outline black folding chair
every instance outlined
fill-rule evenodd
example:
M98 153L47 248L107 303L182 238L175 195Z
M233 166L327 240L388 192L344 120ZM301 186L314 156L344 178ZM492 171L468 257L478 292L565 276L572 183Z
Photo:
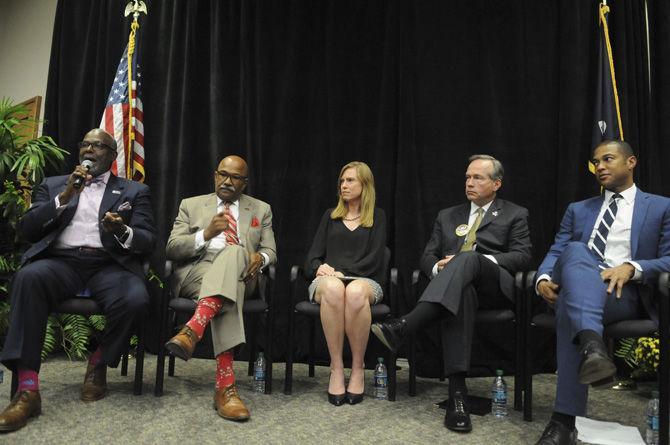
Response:
M515 330L515 345L514 410L522 411L522 387L524 380L523 376L524 366L522 345L525 345L524 314L524 298L523 287L525 272L517 272L515 276L515 309L481 309L476 312L475 323L479 325L484 324L514 324ZM412 334L408 338L409 348L408 352L409 372L409 396L416 396L416 335ZM419 299L429 280L419 269L413 271L411 284L414 307L418 303ZM440 366L440 381L445 381L444 366ZM442 349L440 345L440 355L442 355Z
M72 314L85 316L98 315L104 315L102 310L96 302L90 298L90 293L87 289L73 297L63 301L54 312L64 314ZM143 388L143 371L145 347L144 342L145 337L144 332L146 314L138 324L138 343L136 351L136 356L135 373L133 391L134 395L141 395ZM18 374L12 371L12 377L10 393L10 399L14 395L18 387ZM128 354L123 354L121 364L121 375L126 377L128 369ZM147 270L148 264L145 268Z
M272 263L259 274L257 290L254 295L244 300L243 313L245 320L245 329L249 351L248 376L252 376L256 352L258 348L258 326L260 317L265 314L266 320L266 346L264 352L266 363L266 373L265 394L272 394L273 358L272 349L274 326L274 303L276 268ZM178 331L178 313L188 317L192 316L197 305L197 301L173 296L166 299L166 304L164 308L165 320L160 338L163 343ZM160 347L157 358L156 379L154 394L157 398L163 395L165 359L166 351L164 347ZM175 357L169 353L168 376L174 376L175 368ZM168 282L172 272L172 264L169 260L166 264L165 272ZM202 358L213 358L213 353L210 348ZM208 326L203 339L209 339L210 326ZM251 318L251 323L247 323L247 318Z
M604 338L610 342L610 350L612 340L631 337L638 337L653 336L658 330L660 342L660 362L658 371L660 403L659 419L660 423L659 439L662 444L668 444L669 410L670 396L669 392L670 384L670 351L668 351L670 336L668 320L670 313L668 279L669 275L666 271L659 276L657 297L659 310L659 322L658 326L650 318L642 319L624 320L607 325L604 330ZM531 328L556 329L556 322L553 312L548 311L532 316L532 298L540 298L535 295L535 279L536 271L530 271L527 277L525 286L526 300L526 319L530 321L526 323L526 338L531 339ZM526 344L525 367L524 421L532 421L532 357L530 345Z
M298 286L307 280L301 267L294 265L291 269L291 309L289 313L289 327L284 388L284 393L288 395L292 394L294 351L295 323L296 314L310 319L309 330L309 352L308 361L310 378L315 376L315 337L317 324L320 324L320 306L307 301L305 292L300 296ZM384 302L371 307L372 323L391 318L397 297L398 270L393 267L390 271L390 277L384 293ZM388 376L388 399L393 402L396 398L396 356L384 347ZM385 250L384 264L385 270L389 270L391 253L388 246ZM376 337L370 335L371 339Z

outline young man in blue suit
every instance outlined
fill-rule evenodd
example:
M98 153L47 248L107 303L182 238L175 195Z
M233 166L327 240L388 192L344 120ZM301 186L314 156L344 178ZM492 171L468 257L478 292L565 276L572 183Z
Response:
M144 282L141 256L152 251L155 241L155 230L148 186L117 177L109 172L117 152L115 139L100 128L88 132L79 144L79 159L81 164L89 164L89 169L79 164L70 175L46 178L34 191L32 205L20 221L18 229L23 238L33 243L22 258L22 267L13 277L10 293L11 301L10 323L1 358L3 364L18 374L18 389L10 404L0 415L0 431L12 431L23 427L29 418L41 413L39 382L40 358L48 315L64 300L85 289L90 290L91 296L101 307L106 317L106 325L99 342L99 348L90 356L80 396L83 401L89 402L101 399L106 395L106 367L118 365L121 354L126 350L134 322L149 304L149 296Z
M653 288L661 271L670 271L670 199L642 192L634 184L633 173L637 160L629 144L622 141L605 141L594 149L592 161L596 168L597 179L605 191L602 195L569 205L553 244L538 270L536 290L556 311L558 376L554 414L537 444L576 444L575 416L585 416L589 384L596 386L610 381L617 370L609 357L602 338L603 326L620 320L637 318L642 312L657 320L657 310L651 298Z

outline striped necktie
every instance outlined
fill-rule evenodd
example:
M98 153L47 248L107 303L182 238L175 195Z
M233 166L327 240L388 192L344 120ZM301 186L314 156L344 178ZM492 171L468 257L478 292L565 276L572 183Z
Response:
M480 207L476 210L477 216L472 226L467 235L463 245L459 251L462 252L472 251L474 247L476 240L476 233L481 223L484 213L484 209Z
M617 193L611 197L609 207L605 210L600 223L596 231L596 233L591 245L591 249L598 258L602 261L604 261L604 257L607 239L608 235L613 223L615 220L618 209L617 203L617 199L623 197Z
M239 240L237 232L237 222L230 209L231 202L224 202L224 215L228 221L228 226L223 233L224 233L227 245L239 245Z

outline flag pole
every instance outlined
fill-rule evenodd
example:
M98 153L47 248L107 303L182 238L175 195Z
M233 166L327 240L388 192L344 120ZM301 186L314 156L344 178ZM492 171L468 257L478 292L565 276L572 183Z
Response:
M133 66L132 61L136 46L136 31L141 27L138 20L141 13L147 15L147 7L143 0L131 0L126 6L124 16L128 17L132 12L133 16L129 38L127 55L128 77L128 92L129 96L128 119L128 144L125 148L126 156L126 178L132 179L134 175L133 171L134 167L133 151L132 149L135 138L134 128L133 103L136 99L135 88L133 84L132 75Z
M619 128L620 140L624 142L624 134L621 117L616 79L615 74L613 57L609 34L608 25L606 15L610 11L608 6L606 0L603 0L599 8L599 19L602 24L605 38L608 61L609 61L611 78L613 88L613 92L615 107Z

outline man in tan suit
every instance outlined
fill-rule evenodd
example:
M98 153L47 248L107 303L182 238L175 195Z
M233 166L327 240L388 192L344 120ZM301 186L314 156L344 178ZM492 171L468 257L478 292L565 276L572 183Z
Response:
M176 356L188 361L211 319L214 352L217 360L215 403L219 416L231 420L247 420L251 415L237 393L232 365L234 347L245 342L242 308L245 296L251 294L255 288L258 270L276 261L276 247L272 225L272 214L269 204L243 194L248 178L248 168L246 162L238 156L228 156L220 162L214 174L215 193L183 199L166 248L166 257L176 263L173 282L174 295L199 300L192 318L176 336L166 343L166 348Z

